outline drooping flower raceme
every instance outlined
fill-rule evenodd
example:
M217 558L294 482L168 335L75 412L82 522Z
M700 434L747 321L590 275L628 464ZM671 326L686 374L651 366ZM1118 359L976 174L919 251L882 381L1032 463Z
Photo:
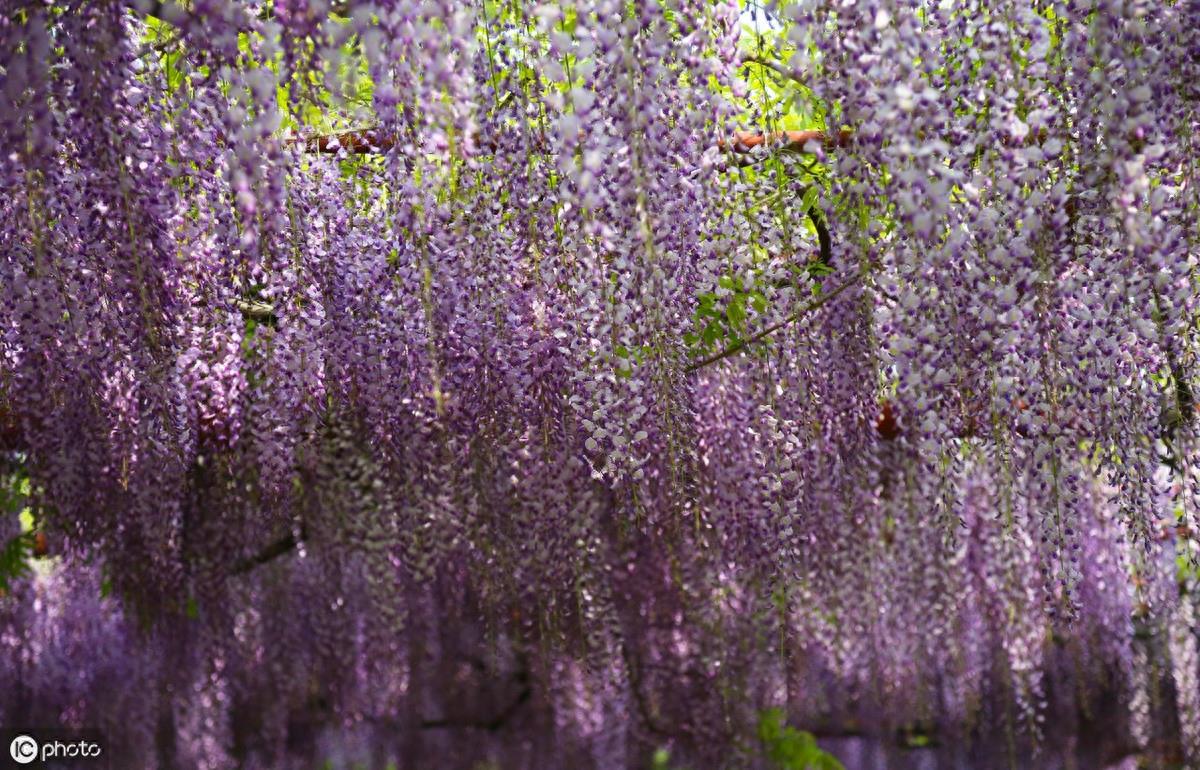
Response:
M761 708L783 706L794 723L833 730L932 730L987 757L1064 744L1078 713L1131 746L1200 760L1196 605L1200 486L1196 380L1200 6L1187 2L789 3L767 9L693 0L532 4L211 0L6 2L0 18L0 446L7 564L24 565L30 541L49 551L31 576L10 568L0 606L0 722L100 728L133 767L381 766L642 767L658 745L699 766L754 766L748 739Z

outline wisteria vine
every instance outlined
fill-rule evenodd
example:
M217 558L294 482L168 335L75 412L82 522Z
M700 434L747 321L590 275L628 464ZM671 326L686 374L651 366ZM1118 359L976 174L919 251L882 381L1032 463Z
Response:
M1096 736L1094 766L1134 753L1171 767L1200 762L1200 423L1196 398L1200 238L1200 1L1010 0L739 3L707 0L458 3L451 0L0 0L0 540L0 724L97 728L131 768L440 767L645 768L656 748L693 767L768 767L754 730L765 708L822 735L933 736L983 768L1059 756L1081 731Z

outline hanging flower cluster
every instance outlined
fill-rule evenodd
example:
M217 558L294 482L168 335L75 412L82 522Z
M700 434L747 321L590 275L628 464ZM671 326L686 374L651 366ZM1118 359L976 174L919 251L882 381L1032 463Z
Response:
M765 8L704 0L527 4L302 0L4 0L0 5L0 434L4 595L0 599L0 723L100 728L131 767L266 768L333 766L642 768L657 746L696 766L756 766L748 741L762 708L782 706L791 722L830 731L933 732L984 767L1073 744L1076 725L1111 737L1091 760L1140 751L1200 763L1200 421L1196 399L1200 239L1200 3L1126 0L847 3L805 0Z

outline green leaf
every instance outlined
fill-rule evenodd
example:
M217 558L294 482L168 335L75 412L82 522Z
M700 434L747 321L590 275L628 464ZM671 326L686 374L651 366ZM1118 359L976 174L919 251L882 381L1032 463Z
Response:
M844 766L833 755L820 750L818 755L812 763L813 770L845 770Z
M765 743L772 743L776 741L781 733L783 721L783 714L781 709L777 708L771 708L766 710L761 714L758 729L759 738Z
M721 317L721 313L717 308L717 298L711 294L701 294L698 298L699 303L696 312L697 317L710 317L717 318Z
M802 199L801 206L803 211L807 212L817 206L819 202L819 188L815 185L810 185L806 190Z
M0 590L7 592L15 581L31 574L32 570L28 560L32 557L34 545L34 532L30 531L21 533L9 539L0 551Z
M841 764L831 755L819 748L813 735L805 731L801 731L784 724L784 715L780 709L772 708L761 713L758 728L758 736L763 745L768 759L780 770L844 770Z
M746 302L746 295L739 294L734 296L730 302L727 313L728 320L732 328L739 330L743 328L747 317Z

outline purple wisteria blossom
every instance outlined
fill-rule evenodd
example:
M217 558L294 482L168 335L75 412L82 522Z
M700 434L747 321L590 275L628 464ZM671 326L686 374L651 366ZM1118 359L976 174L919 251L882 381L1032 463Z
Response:
M1200 282L1200 2L972 0L967 2L666 0L515 3L394 0L0 0L0 726L99 730L114 761L127 768L783 768L755 732L766 708L824 739L848 768L917 767L919 750L950 767L1103 767L1136 755L1151 768L1200 764Z

